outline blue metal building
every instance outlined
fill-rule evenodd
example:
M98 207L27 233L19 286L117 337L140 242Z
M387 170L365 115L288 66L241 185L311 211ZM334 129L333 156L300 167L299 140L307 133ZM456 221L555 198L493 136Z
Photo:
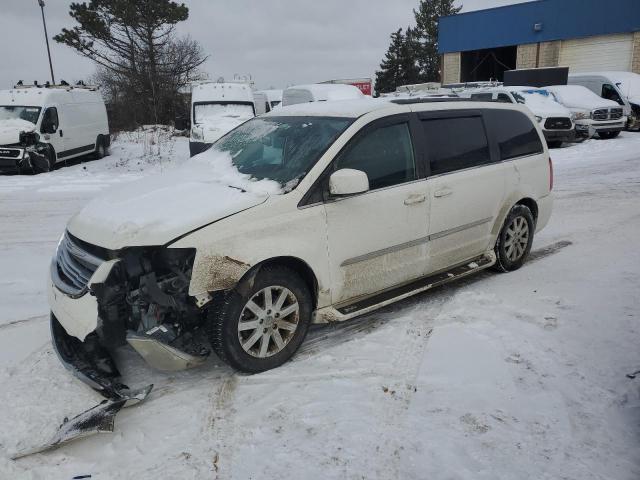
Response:
M568 66L572 71L625 70L640 72L640 0L538 0L530 2L460 14L441 18L439 28L439 51L443 56L442 73L444 83L486 80L493 78L501 79L502 74L506 69L554 66Z

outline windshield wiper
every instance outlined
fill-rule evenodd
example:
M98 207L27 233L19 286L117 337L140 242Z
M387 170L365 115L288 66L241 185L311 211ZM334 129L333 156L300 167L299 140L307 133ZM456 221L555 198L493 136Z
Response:
M229 188L231 188L239 190L243 193L246 193L246 190L240 187L235 186L231 185L228 185Z

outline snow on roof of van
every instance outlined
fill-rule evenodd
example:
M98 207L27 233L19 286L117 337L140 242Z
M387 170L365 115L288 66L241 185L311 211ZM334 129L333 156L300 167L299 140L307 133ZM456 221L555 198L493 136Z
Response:
M364 97L364 94L356 87L352 85L338 84L311 84L307 85L300 85L287 88L285 92L293 90L305 90L310 92L316 100L336 101L339 100L358 99Z
M265 115L268 116L318 116L335 117L356 118L373 111L385 109L398 109L399 107L384 99L374 99L367 97L363 97L362 99L350 100L311 102L296 104L280 108Z
M244 83L226 83L204 82L202 83L194 83L192 89L192 102L205 101L222 101L253 102L253 93L249 85Z
M103 102L100 91L81 88L59 88L31 87L29 88L16 88L8 90L0 90L0 105L44 106L45 104L53 102L68 102L73 103L80 102L82 103Z
M617 103L600 97L584 86L578 85L560 85L556 86L548 86L544 88L553 93L556 97L565 107L573 108L592 109L599 108L620 107Z

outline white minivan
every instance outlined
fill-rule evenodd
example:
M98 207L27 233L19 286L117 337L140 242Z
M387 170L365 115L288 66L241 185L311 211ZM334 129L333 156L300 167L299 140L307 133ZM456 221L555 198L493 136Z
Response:
M400 99L395 102L382 100L311 103L283 108L250 120L226 135L205 152L173 169L120 187L91 202L70 220L52 261L49 294L53 343L63 363L106 397L125 398L111 351L127 343L155 368L173 370L202 364L207 352L198 339L204 336L218 357L240 371L254 373L277 367L294 355L312 324L347 320L450 281L493 267L503 272L519 269L527 259L535 233L545 227L552 213L552 165L542 131L530 111L524 106L438 99L430 101Z
M227 133L256 115L256 111L253 93L249 85L244 83L231 83L199 82L192 85L191 110L190 155L194 156L209 148L214 142Z
M30 86L18 85L12 89L0 91L0 171L40 173L49 171L59 162L94 153L100 158L108 154L110 139L106 108L103 100L96 87L62 85L58 86Z
M568 82L571 85L580 85L586 87L597 95L603 98L614 101L624 108L624 116L627 116L627 129L632 130L636 130L640 129L640 75L636 73L621 71L603 71L605 72L577 73L569 75Z

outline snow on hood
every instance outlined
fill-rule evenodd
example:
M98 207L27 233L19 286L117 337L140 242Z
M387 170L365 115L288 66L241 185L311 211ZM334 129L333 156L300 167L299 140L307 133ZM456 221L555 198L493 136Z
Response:
M549 97L544 95L545 94L535 93L535 89L532 89L532 93L522 90L517 90L512 92L515 96L519 95L524 97L526 106L532 111L534 115L545 118L552 117L571 117L571 112L566 108L556 101L548 93Z
M21 132L29 132L35 130L35 125L28 121L20 119L0 119L0 145L11 145L19 142L19 136Z
M566 107L572 109L576 109L591 110L599 108L606 108L621 107L618 103L610 100L604 99L595 94L587 88L579 85L564 85L560 86L546 87L546 89L553 93L560 102Z
M142 246L163 245L195 229L263 203L272 194L278 194L283 191L277 182L269 180L256 180L240 173L233 165L229 154L211 149L188 160L180 166L115 188L92 201L70 220L68 230L75 236L89 243L114 250L129 246Z

